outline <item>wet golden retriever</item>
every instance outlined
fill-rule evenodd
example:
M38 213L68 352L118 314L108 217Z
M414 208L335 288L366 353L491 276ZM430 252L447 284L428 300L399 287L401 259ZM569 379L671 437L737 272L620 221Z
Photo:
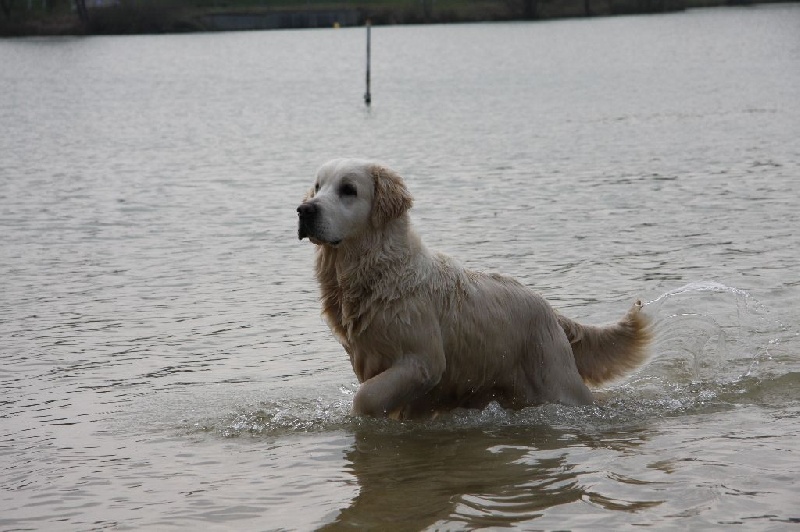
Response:
M482 408L494 400L507 409L552 402L575 405L591 404L594 399L586 384L595 385L619 377L644 362L649 336L649 325L638 300L618 323L602 327L581 325L557 313L542 297L509 277L466 269L454 259L428 249L414 231L408 213L413 200L402 179L394 171L373 162L338 158L321 166L315 183L298 208L298 236L316 244L316 276L320 285L323 315L335 336L345 349L361 386L354 397L354 414L402 419L428 417L457 407Z

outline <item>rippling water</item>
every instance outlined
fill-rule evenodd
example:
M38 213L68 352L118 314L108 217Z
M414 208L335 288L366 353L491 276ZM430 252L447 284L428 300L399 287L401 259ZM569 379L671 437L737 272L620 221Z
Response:
M676 528L783 528L800 521L798 506L800 387L800 255L800 97L800 8L793 4L663 15L533 23L377 28L373 31L373 107L363 108L363 29L0 41L0 339L0 529L211 529L422 528L617 529L643 525ZM616 319L636 297L645 300L657 330L652 362L629 378L597 393L597 405L579 409L551 405L509 413L493 405L482 411L459 411L429 422L399 423L353 418L348 413L357 384L345 356L320 319L310 244L296 241L295 210L318 165L336 155L379 158L401 171L417 199L411 216L429 245L454 254L470 267L506 272L541 292L566 314L591 324Z

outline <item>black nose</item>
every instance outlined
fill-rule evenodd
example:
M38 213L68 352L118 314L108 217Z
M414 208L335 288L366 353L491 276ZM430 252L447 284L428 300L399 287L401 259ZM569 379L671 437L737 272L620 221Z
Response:
M317 211L316 205L312 203L304 203L297 207L298 216L302 219L310 219L314 217Z

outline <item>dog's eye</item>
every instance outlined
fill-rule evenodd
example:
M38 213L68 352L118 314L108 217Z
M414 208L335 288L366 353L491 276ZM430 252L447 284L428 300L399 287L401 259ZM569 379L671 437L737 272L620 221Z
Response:
M320 188L320 184L317 182L315 185L314 190L315 188L315 192L319 192Z
M348 196L357 197L357 190L354 184L346 183L340 186L339 192L341 196Z

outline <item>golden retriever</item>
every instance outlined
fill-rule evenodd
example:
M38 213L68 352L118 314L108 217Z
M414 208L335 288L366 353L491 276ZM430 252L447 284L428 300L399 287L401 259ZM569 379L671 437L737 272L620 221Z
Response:
M602 327L581 325L554 311L544 298L509 277L466 269L454 259L427 248L412 227L408 212L414 202L402 179L387 167L367 161L339 158L323 165L318 171L315 183L298 208L298 236L316 244L316 275L321 291L322 311L328 325L347 353L361 386L353 399L354 414L402 419L431 417L454 408L482 408L496 400L502 407L515 409L550 402L581 406L594 402L587 384L595 385L617 378L644 362L651 329L638 300L618 323Z

